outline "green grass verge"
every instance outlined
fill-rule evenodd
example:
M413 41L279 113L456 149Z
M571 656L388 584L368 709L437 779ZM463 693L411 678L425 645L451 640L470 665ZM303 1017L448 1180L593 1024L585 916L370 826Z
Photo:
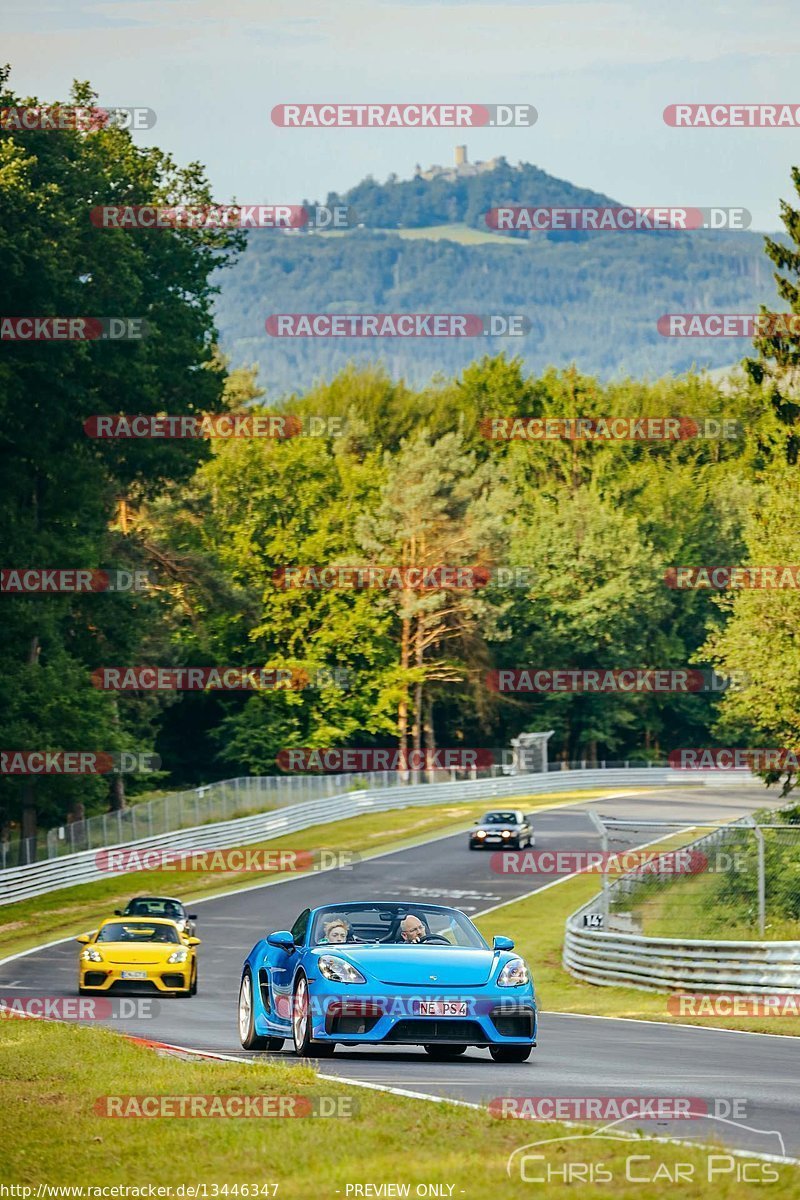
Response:
M767 917L763 938L759 931L758 924L753 911L756 907L755 897L739 905L724 902L719 898L720 882L718 876L706 873L679 879L635 904L631 910L640 921L645 935L655 937L685 937L714 940L800 940L800 921Z
M544 1011L562 1012L663 1021L678 1024L705 1024L746 1031L800 1036L800 1017L721 1017L706 1018L672 1016L667 1009L668 994L640 991L634 988L597 986L577 980L561 966L565 919L599 891L600 879L595 874L579 876L522 900L513 902L484 917L476 917L476 923L486 937L501 933L513 938L517 948L532 968L537 988L539 1004Z
M105 1030L18 1019L0 1021L0 1109L4 1113L0 1166L4 1183L17 1185L178 1187L205 1183L211 1198L213 1185L277 1185L278 1200L345 1197L348 1184L409 1183L412 1197L418 1184L452 1184L452 1197L479 1200L535 1194L519 1180L505 1174L509 1154L530 1142L573 1135L576 1131L554 1123L497 1120L485 1112L353 1088L318 1078L310 1067L287 1062L196 1062L161 1056ZM764 1195L764 1184L736 1183L731 1173L709 1184L709 1151L688 1145L660 1144L649 1139L632 1142L564 1142L544 1147L548 1162L562 1172L566 1163L602 1161L615 1180L607 1195L653 1200L677 1195L663 1171L674 1174L678 1163L691 1165L695 1182L682 1184L680 1196L745 1200ZM356 1109L351 1115L322 1119L153 1117L123 1120L96 1115L95 1104L100 1097L119 1096L273 1096L340 1097ZM792 1164L762 1164L778 1176L767 1193L776 1200L787 1200L798 1195L800 1170ZM561 1200L599 1195L595 1187L555 1183L547 1186L547 1195ZM635 1161L630 1174L662 1174L660 1183L626 1182L626 1157L648 1155L650 1162ZM501 1071L487 1066L487 1083L502 1091Z
M447 240L466 245L493 244L524 246L529 244L526 240L508 237L499 233L470 227L462 223L451 223L425 227L374 229L367 232L397 236L409 240ZM319 231L314 236L325 238L337 238L353 236L356 231L344 230Z
M161 870L131 873L59 890L32 899L0 907L0 958L51 940L83 932L127 902L132 895L146 893L171 895L187 902L280 877L278 872L193 873ZM368 854L418 842L442 833L463 831L492 804L485 799L475 802L400 809L379 813L366 812L361 816L316 827L254 845L275 849L311 850L326 848ZM609 794L608 788L515 798L515 803L529 811L583 801Z

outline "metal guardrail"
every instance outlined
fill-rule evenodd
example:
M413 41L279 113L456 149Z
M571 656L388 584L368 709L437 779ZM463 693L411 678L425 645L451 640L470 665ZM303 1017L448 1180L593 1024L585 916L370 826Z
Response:
M584 916L601 910L606 916L616 891L624 894L641 882L641 872L634 870L621 876L567 918L562 960L564 967L576 978L601 986L625 986L648 991L685 991L751 994L797 993L800 989L800 941L777 942L660 938L588 927L583 924ZM749 818L743 818L683 846L682 850L709 848L723 840L726 832L745 826ZM647 878L659 877L657 857Z
M167 848L171 850L224 849L272 839L337 820L355 817L369 811L384 811L412 806L539 794L597 787L670 785L689 781L709 783L710 772L676 771L664 768L625 768L570 771L353 791L250 816L179 830L157 836L117 843L128 848ZM97 864L98 850L90 850L5 870L0 875L0 906L64 888L108 877L109 873Z
M292 774L237 777L131 802L125 809L96 814L82 819L63 822L54 828L37 830L36 835L21 839L18 833L0 842L0 871L86 850L96 850L200 825L224 821L255 813L356 790L501 777L512 774L537 772L538 768L530 765L521 771L514 769L515 763L511 751L500 751L499 761L490 767L400 771L381 770L335 774ZM651 767L653 763L632 761L584 762L546 764L546 770Z

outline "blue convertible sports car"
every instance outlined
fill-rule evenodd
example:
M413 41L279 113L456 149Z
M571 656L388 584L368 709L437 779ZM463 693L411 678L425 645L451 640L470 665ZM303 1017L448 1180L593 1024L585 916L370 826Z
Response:
M495 1062L523 1062L536 1044L537 1018L533 982L525 962L514 953L511 939L495 936L491 948L469 919L455 908L397 902L345 902L302 911L291 930L276 931L255 945L244 964L239 995L239 1035L244 1048L278 1050L291 1037L297 1055L322 1057L333 1053L335 1045L422 1045L433 1058L444 1059L460 1056L469 1046L488 1047Z

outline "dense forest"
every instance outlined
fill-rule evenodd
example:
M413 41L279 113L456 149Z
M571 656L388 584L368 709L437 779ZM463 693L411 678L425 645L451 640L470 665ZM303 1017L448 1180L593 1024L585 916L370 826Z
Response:
M518 354L527 370L539 374L550 366L575 364L580 371L607 380L631 375L652 378L694 367L727 367L748 350L743 338L669 338L657 332L659 315L678 312L753 312L776 302L775 285L758 236L747 232L595 233L584 241L552 242L543 237L512 245L463 245L451 240L405 240L397 235L358 229L341 235L289 234L265 230L248 233L248 247L232 270L220 277L221 294L215 311L221 344L235 366L255 365L270 400L309 386L351 363L382 362L390 377L422 388L438 374L455 374L488 352ZM530 319L530 331L521 337L413 338L269 337L264 323L271 313L407 312L520 313Z
M161 787L174 787L242 773L273 773L283 747L364 745L504 746L519 731L553 729L552 758L660 758L681 745L792 745L800 715L797 593L680 591L666 585L666 569L679 564L790 563L796 558L799 342L788 338L760 341L741 380L720 386L698 373L647 382L571 367L578 336L610 365L610 345L629 354L629 332L618 306L651 337L650 313L695 301L755 304L778 267L781 304L799 312L798 211L784 206L788 241L768 241L760 260L713 240L622 238L617 242L499 248L509 297L504 306L547 307L544 277L575 305L557 316L567 354L548 342L546 358L560 367L532 370L517 348L476 347L477 361L460 368L431 340L439 377L424 385L396 378L379 364L346 364L328 352L311 387L300 364L287 360L288 405L298 437L105 441L87 437L83 424L96 413L283 413L250 370L226 367L213 320L214 284L236 259L260 312L324 307L294 263L342 295L335 271L349 274L348 300L356 307L487 309L489 260L459 258L460 247L299 238L244 242L230 232L94 230L85 216L92 203L208 203L208 185L198 164L182 169L161 151L137 149L124 130L0 135L0 239L8 313L142 317L152 333L139 343L5 343L0 361L0 442L6 486L1 502L5 566L146 569L150 583L143 592L4 596L0 720L7 749L152 750L162 758ZM487 686L487 672L500 667L679 668L689 665L746 673L747 685L724 695L503 695ZM497 415L725 417L741 422L741 437L668 441L492 441L481 422ZM351 685L243 692L105 692L91 685L97 668L137 664L347 670ZM277 581L287 565L339 563L520 567L526 586L394 591L284 589ZM123 803L153 779L0 777L0 827L25 830ZM592 296L597 328L580 331L577 277ZM282 291L258 274L259 261L287 277ZM520 255L541 255L539 275L526 276ZM3 74L0 104L19 104ZM91 91L80 84L74 100L91 103ZM373 291L376 262L386 291Z

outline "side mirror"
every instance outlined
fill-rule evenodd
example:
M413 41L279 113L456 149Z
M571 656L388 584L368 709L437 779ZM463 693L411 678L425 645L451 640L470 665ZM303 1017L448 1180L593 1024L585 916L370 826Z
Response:
M269 945L286 951L288 953L296 949L293 936L290 931L284 930L280 930L268 935L267 940Z
M185 937L186 944L190 946L195 946L201 944L201 939L191 936L186 938Z
M122 910L114 910L114 915L120 916L124 915L123 914Z
M513 939L503 936L495 936L493 939L493 951L509 951L514 949L514 943Z
M197 918L197 914L189 914L187 919L191 921L195 921L199 918Z
M91 940L91 936L88 934L83 934L76 937L75 941L81 944L88 944Z

